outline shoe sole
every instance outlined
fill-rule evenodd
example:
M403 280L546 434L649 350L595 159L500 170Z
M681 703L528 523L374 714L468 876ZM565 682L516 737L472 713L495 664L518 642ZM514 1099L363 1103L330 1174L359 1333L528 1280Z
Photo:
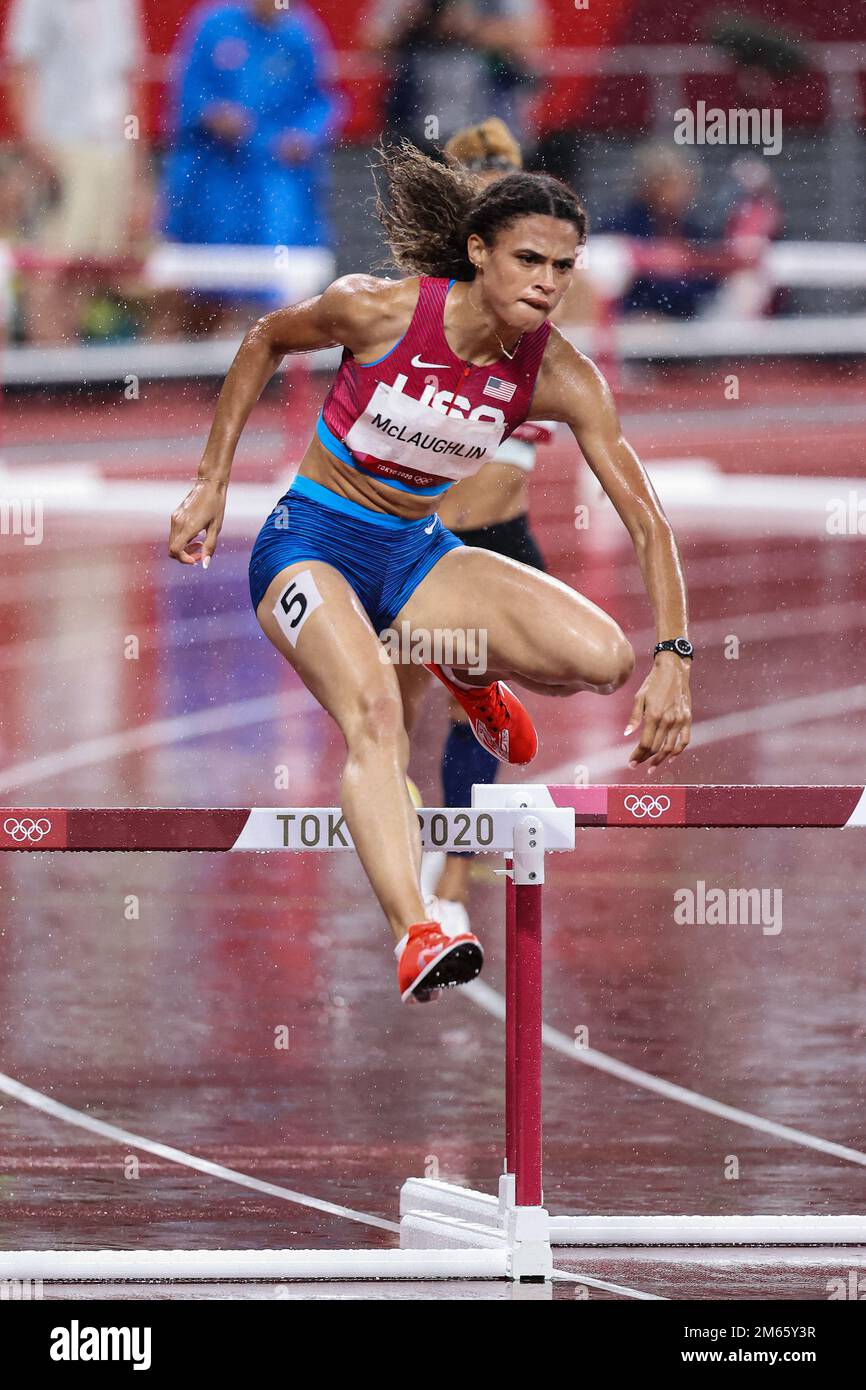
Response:
M403 1002L429 1002L435 991L468 983L479 975L483 965L483 951L479 945L465 941L454 947L430 965L402 995Z
M504 756L490 745L484 738L480 737L475 725L470 721L470 726L474 735L483 749L505 766L525 766L534 760L537 755L539 747L539 741L537 737L532 751L526 756L519 758Z

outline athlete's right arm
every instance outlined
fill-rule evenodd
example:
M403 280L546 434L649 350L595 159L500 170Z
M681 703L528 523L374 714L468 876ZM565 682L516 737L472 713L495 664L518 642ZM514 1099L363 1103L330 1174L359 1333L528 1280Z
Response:
M388 291L402 282L382 281L368 275L352 274L334 281L321 295L263 316L248 330L223 383L194 486L172 516L168 553L183 564L194 564L201 560L207 569L221 529L230 474L237 444L254 405L287 353L310 351L342 344L355 353L363 353L372 341L381 340L383 313L387 319L393 297ZM203 529L207 533L204 542L195 539Z

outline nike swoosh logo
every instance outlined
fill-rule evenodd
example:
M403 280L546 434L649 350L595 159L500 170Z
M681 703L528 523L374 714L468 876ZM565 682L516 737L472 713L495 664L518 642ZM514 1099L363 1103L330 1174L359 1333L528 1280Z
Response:
M411 365L418 368L426 368L447 370L448 364L439 364L426 362L422 361L418 355L413 357Z
M426 535L431 535L435 527L436 523L438 519L438 513L433 519L429 527L423 528Z

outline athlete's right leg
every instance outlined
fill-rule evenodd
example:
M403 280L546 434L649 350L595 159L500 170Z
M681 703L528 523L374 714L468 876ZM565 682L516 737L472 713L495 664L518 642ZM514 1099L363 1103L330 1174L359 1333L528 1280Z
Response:
M257 617L263 631L301 677L308 689L337 722L346 742L347 756L341 783L341 806L362 865L398 941L411 925L427 919L418 879L421 851L418 824L405 781L410 749L396 673L354 590L336 569L322 561L297 561L275 575L258 606ZM297 622L300 603L289 594L284 622L272 612L293 579L307 573L323 601L317 606L308 601Z

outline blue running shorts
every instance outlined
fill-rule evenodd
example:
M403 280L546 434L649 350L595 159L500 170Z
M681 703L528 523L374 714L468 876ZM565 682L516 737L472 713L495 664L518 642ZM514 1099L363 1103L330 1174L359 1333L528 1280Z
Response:
M301 560L322 560L340 571L357 594L377 634L388 628L423 579L442 556L464 544L433 515L413 521L364 507L299 474L264 523L253 546L249 567L250 596L255 611L275 575L288 565Z

